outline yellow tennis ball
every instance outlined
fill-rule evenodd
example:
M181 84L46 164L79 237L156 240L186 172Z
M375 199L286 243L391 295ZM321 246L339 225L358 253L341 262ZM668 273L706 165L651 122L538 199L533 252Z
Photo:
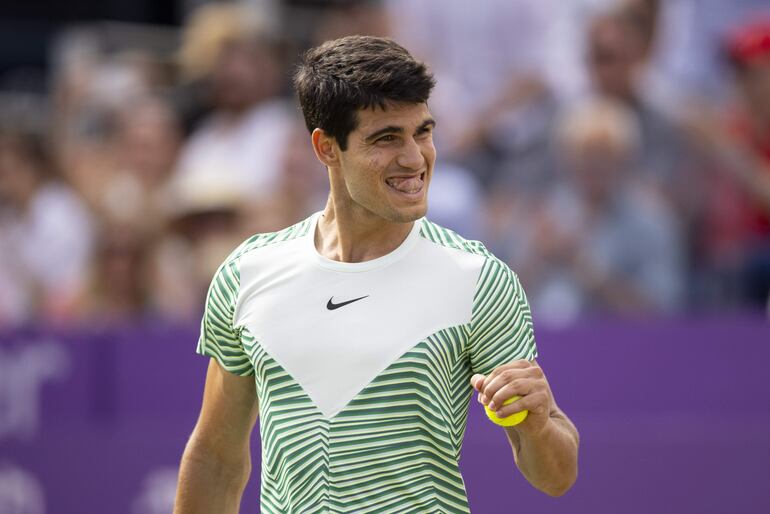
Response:
M491 410L488 406L484 406L487 417L494 423L498 425L507 427L514 426L525 420L528 414L528 410L523 410L510 415L504 418L501 418L496 415L495 411ZM519 396L515 396L505 401L503 405L507 405L521 398Z

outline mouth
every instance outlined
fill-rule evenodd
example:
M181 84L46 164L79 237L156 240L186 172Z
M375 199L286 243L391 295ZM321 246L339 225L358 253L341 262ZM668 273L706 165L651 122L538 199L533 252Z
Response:
M390 189L398 194L412 198L416 198L421 196L425 187L425 172L415 175L403 175L390 177L385 180L386 183Z

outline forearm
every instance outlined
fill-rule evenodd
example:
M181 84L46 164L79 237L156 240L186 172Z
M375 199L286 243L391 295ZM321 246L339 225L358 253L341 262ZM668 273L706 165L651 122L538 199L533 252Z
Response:
M244 457L228 461L216 456L216 453L208 450L191 440L182 458L180 469L174 514L206 514L214 512L225 514L238 514L242 494L250 474L250 460L247 450Z
M550 418L543 429L537 433L531 433L512 427L505 429L512 447L517 466L529 482L538 489L552 496L559 496L565 493L573 484L577 477L577 460L579 441L578 433L574 425L565 416L557 415Z

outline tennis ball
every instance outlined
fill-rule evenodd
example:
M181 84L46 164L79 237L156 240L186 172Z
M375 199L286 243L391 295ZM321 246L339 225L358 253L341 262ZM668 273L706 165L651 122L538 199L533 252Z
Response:
M529 410L523 410L510 415L504 418L501 418L496 415L495 411L491 410L488 406L484 406L487 417L495 424L508 427L517 425L526 419ZM507 405L521 398L519 396L515 396L505 401L503 405Z

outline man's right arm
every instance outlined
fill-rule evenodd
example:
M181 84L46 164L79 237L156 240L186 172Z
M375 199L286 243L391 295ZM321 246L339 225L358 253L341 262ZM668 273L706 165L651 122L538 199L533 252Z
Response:
M258 405L253 376L238 376L225 371L213 358L208 366L203 402L199 418L182 457L174 514L207 514L211 513L238 514L242 493L249 477L251 469L250 446L250 437L258 415Z

